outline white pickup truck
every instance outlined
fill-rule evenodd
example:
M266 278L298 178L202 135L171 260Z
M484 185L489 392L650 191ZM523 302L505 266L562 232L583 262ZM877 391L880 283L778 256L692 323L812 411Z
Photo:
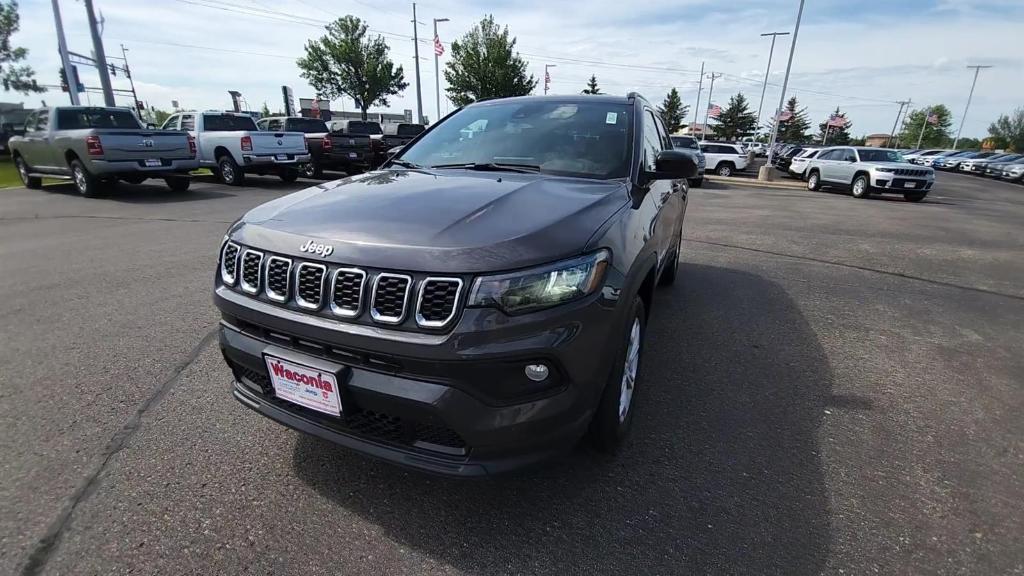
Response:
M278 132L260 131L252 117L245 114L215 111L196 112L190 111L177 113L168 118L162 126L164 130L188 131L195 139L200 166L211 167L222 183L229 185L242 185L246 174L277 174L284 182L293 182L299 175L299 167L311 160L303 132Z

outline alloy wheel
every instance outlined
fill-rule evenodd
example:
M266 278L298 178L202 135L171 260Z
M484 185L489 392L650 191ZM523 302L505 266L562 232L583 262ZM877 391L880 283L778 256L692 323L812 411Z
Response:
M619 422L624 422L628 414L634 392L639 360L641 340L640 318L634 318L630 334L629 343L627 347L626 356L620 390L619 409Z

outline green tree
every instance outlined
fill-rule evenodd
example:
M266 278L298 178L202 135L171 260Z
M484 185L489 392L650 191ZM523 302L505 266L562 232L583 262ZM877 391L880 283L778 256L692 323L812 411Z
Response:
M261 117L267 117L271 116L271 112L269 108L268 104L265 100L263 103L260 111Z
M596 77L593 73L587 84L587 88L582 91L582 94L599 94L601 93L596 81Z
M158 126L162 126L165 121L173 114L170 112L152 107L149 111L151 117L154 124Z
M352 98L359 109L363 120L367 120L367 111L372 105L388 106L388 97L399 94L409 85L405 80L402 65L396 67L389 57L389 48L382 36L367 37L368 26L357 17L347 15L327 25L327 34L319 39L308 41L305 47L305 55L297 60L301 77L307 80L319 95L327 99L333 99L346 95Z
M753 134L757 126L757 120L755 114L750 111L748 101L742 93L737 93L730 98L728 103L717 118L718 124L715 128L716 137L729 141L735 141Z
M828 126L829 118L818 125L819 129L818 135L815 138L816 142L823 142L828 145L851 145L852 138L849 131L853 124L848 120L845 112L840 112L838 105L833 114L840 116L844 122L843 127L835 126ZM827 140L825 139L826 134L827 129Z
M989 126L988 131L993 140L997 148L1009 148L1016 152L1024 151L1024 108L1016 108L1011 115L1003 114L994 122Z
M949 109L941 104L909 112L903 123L899 138L900 142L908 146L917 147L919 136L921 147L926 148L936 148L948 146L952 143L950 132L952 124L952 114ZM937 119L936 123L925 122L930 113L934 113ZM923 137L921 135L922 126L925 126Z
M854 146L864 146L866 141L865 135L860 137L851 138L847 145Z
M777 137L777 141L789 143L804 143L810 141L811 137L806 133L812 124L807 116L806 107L800 109L797 98L794 96L789 98L780 116L786 118L779 121L779 128ZM769 124L768 128L770 133L774 119Z
M458 106L463 106L483 98L522 96L530 94L537 85L537 80L526 72L527 62L514 51L516 39L510 36L507 26L502 28L497 25L492 15L487 15L459 40L453 41L451 47L451 57L445 68L444 75L448 85L446 91L451 101Z
M667 94L661 105L656 108L669 134L673 134L681 127L689 109L689 105L683 105L677 89L673 87Z
M980 139L967 137L969 138L960 138L957 144L957 150L977 150L981 148L982 142Z
M19 63L27 57L28 50L22 47L11 47L11 35L18 31L20 27L20 20L18 12L18 2L14 0L6 1L0 0L0 79L5 91L14 91L26 94L46 91L43 87L39 86L34 76L35 72L29 65Z

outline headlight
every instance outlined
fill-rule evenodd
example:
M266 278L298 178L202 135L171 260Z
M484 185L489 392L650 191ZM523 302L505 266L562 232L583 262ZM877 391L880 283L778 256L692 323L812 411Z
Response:
M895 173L895 169L891 168L890 168L881 167L876 169L877 171L887 173Z
M481 277L476 280L467 305L471 307L495 307L511 315L540 310L578 299L592 293L599 288L610 260L610 253L605 249L592 254L531 269L507 274Z

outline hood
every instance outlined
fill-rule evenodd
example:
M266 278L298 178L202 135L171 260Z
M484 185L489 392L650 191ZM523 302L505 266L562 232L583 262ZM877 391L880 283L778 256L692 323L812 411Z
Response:
M452 170L431 171L401 170L378 171L317 186L269 202L250 211L232 230L233 238L244 244L297 257L318 259L298 249L310 239L334 247L326 260L340 264L397 270L439 273L473 273L508 270L552 261L581 253L600 226L630 201L624 183L530 174Z

